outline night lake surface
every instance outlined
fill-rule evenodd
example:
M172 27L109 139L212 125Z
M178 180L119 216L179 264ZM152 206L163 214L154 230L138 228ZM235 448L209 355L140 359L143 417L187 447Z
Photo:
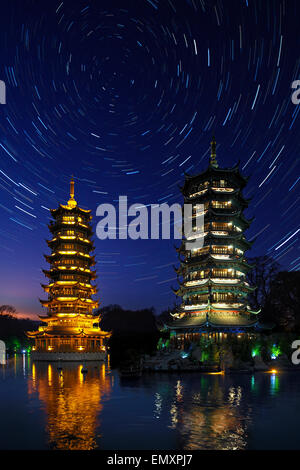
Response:
M156 449L192 450L203 449L300 449L299 427L300 409L300 374L296 372L221 375L190 373L164 373L146 374L138 379L120 379L118 373L101 363L87 363L88 373L83 377L80 363L62 363L63 370L59 372L57 363L32 362L26 355L9 359L6 365L0 365L0 449L103 449L107 450Z

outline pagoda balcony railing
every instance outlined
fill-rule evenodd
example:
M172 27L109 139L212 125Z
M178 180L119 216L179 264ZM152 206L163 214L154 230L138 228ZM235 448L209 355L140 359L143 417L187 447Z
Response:
M212 190L225 194L227 193L231 193L235 191L234 188L219 186L212 186Z
M226 301L215 301L212 303L212 307L215 308L239 308L243 306L244 304L237 300L233 301L230 300Z
M100 345L94 346L94 347L90 345L84 346L75 346L64 344L58 345L54 344L53 346L49 346L41 345L34 349L35 352L41 352L39 351L48 352L80 352L82 353L87 352L104 352L106 347L102 346L98 346Z
M199 308L203 308L207 306L207 302L203 303L197 303L190 305L183 305L180 307L185 309L183 310L191 310Z
M239 282L243 281L243 277L239 277L232 275L234 276L227 276L219 277L221 276L216 277L208 276L205 278L196 278L184 281L183 285L186 287L190 287L199 285L200 286L211 280L216 283L223 283L221 282L228 283L234 283L238 284ZM249 284L245 282L246 285L250 285Z
M227 183L229 182L223 181L225 182L217 181L211 181L210 184L213 187L222 188L226 188L231 186Z
M213 282L218 284L227 283L231 284L232 283L237 284L242 281L240 280L242 279L235 277L228 277L230 276L225 277L221 277L217 276L219 277L212 277L210 278Z
M228 231L226 232L236 231L234 225L233 227L232 223L220 223L212 222L210 225L209 230L220 231Z
M186 306L202 304L206 305L208 300L209 294L205 295L200 298L194 297L190 297L189 299L185 299L184 301L184 305Z
M75 231L74 228L69 229L65 228L67 229L60 229L56 234L56 236L78 236L84 238L85 238L86 235L86 231L84 230L81 231L77 229Z
M205 183L201 184L200 184L196 187L195 185L192 189L193 193L191 193L191 197L193 194L197 194L199 192L204 191L211 187L233 189L229 183L230 182L224 181L225 182L217 181L206 181Z
M88 311L88 306L84 307L81 308L81 309L76 306L73 307L64 307L57 309L54 308L49 310L49 314L56 314L63 313L70 314L68 313L81 314L90 313L88 314L92 313Z
M90 232L92 230L89 224L89 222L85 222L85 221L80 222L76 220L64 220L61 218L59 218L54 221L51 220L49 226L50 229L54 229L57 227L61 232L63 227L66 230L86 230Z
M199 277L188 279L185 280L184 283L185 286L190 286L198 284L198 285L205 284L208 280L209 278L207 274L207 277Z
M75 259L70 256L71 257L65 258L61 258L61 259L51 263L51 267L56 268L67 267L64 269L71 269L72 266L78 268L89 269L90 265L89 261L91 260L87 258L87 262L85 259L77 258Z
M64 251L73 251L89 254L90 251L92 251L91 248L86 245L83 241L81 245L80 243L76 244L72 243L71 241L68 243L67 244L65 240L61 240L59 244L56 246L55 251L55 252Z
M221 303L241 303L241 298L227 294L228 296L226 299L226 294L220 295L214 294L213 293L212 304Z

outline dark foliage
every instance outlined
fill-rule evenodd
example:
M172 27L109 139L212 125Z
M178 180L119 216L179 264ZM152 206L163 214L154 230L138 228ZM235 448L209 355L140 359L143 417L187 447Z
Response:
M122 309L119 305L110 305L100 310L101 316L100 326L103 330L112 332L112 336L109 341L112 368L117 366L129 357L137 356L144 353L151 354L156 348L159 337L159 333L157 328L153 309L146 309L134 311Z
M12 315L16 312L14 308L10 306L5 305L0 307L0 339L4 341L6 345L8 352L18 351L23 348L27 348L30 344L29 340L26 336L24 332L37 329L39 322L36 322L29 319L20 319Z
M270 293L271 285L273 281L279 272L280 268L279 264L271 258L267 256L261 256L259 257L255 257L248 260L249 264L255 266L247 273L247 278L251 286L256 286L255 290L249 297L250 302L253 307L256 308L260 307L263 310L269 298Z
M300 272L286 272L284 271L277 274L270 286L270 291L265 305L264 312L265 317L270 319L275 323L277 331L294 332L300 333Z
M260 322L264 324L273 326L273 331L292 332L300 332L300 275L299 271L291 272L280 271L280 265L272 259L266 256L253 258L248 261L256 266L248 273L249 283L257 288L250 297L250 302L254 308L261 307Z

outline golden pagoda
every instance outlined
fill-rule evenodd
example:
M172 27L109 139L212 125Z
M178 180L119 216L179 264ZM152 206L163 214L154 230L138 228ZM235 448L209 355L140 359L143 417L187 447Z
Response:
M50 270L43 270L44 274L50 280L48 285L41 285L48 294L48 300L40 300L41 304L49 310L47 316L39 316L44 325L39 327L38 331L31 331L27 332L28 337L33 338L35 343L32 349L32 358L39 360L104 360L106 356L106 341L110 337L110 333L102 331L99 326L100 317L93 314L93 310L98 307L98 302L91 297L97 292L96 286L91 283L96 277L96 272L91 269L95 264L95 258L90 254L94 249L93 243L91 239L92 234L90 210L85 210L79 207L74 197L74 181L72 177L70 185L70 198L67 205L60 204L58 208L50 210L53 219L48 226L53 238L47 242L52 254L44 256L46 260L50 265Z

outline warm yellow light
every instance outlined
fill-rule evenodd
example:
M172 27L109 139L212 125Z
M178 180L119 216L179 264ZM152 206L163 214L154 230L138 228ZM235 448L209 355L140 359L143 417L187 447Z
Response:
M79 298L77 297L57 297L56 301L57 300L62 301L69 301L76 300Z
M73 285L77 283L77 281L57 281L56 284L61 285ZM50 286L52 285L54 284L50 284Z
M56 315L59 317L75 317L78 315L75 313L60 313Z

